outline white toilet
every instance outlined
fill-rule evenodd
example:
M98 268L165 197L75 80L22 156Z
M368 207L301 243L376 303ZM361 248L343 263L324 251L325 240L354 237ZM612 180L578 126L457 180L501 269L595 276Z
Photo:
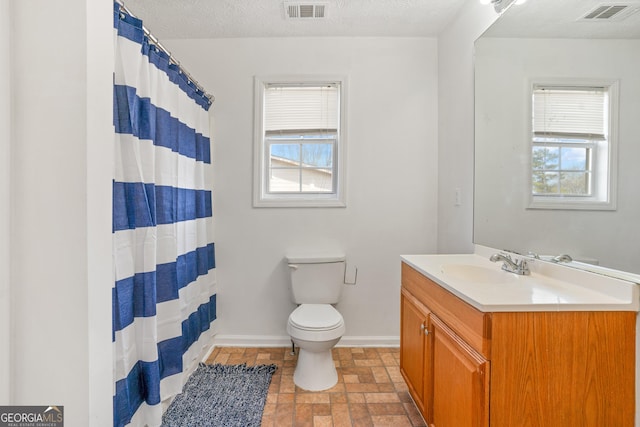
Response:
M299 347L298 361L294 373L294 383L300 388L311 391L317 391L329 389L337 383L338 378L331 351L345 332L344 317L332 306L339 301L344 282L345 258L342 254L334 256L291 256L287 257L290 272L293 301L299 305L289 316L287 330L294 344Z

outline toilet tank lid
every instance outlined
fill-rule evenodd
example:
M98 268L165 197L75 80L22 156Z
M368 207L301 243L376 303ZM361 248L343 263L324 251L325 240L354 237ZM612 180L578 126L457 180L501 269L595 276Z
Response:
M327 263L344 262L346 259L345 255L339 254L334 254L330 255L324 254L313 254L309 255L291 255L285 256L289 264L310 264Z

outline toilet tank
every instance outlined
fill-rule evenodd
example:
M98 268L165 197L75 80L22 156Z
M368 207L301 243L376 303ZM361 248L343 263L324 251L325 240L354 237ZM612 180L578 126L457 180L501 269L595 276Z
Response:
M286 256L291 279L291 286L293 302L297 304L334 304L339 301L344 282L345 264L346 259L344 255L320 256Z

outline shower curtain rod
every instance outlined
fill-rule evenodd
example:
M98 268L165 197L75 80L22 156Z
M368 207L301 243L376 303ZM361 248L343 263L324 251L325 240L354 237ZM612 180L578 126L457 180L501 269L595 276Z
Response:
M169 62L179 67L181 73L185 75L189 81L195 85L197 89L201 90L205 97L212 103L215 101L215 96L206 92L203 86L198 83L181 65L180 62L175 59L174 58L169 50L164 47L159 41L143 24L142 27L144 33L152 43L169 57ZM130 11L124 4L123 0L115 0L123 11L129 15L135 18L140 19Z

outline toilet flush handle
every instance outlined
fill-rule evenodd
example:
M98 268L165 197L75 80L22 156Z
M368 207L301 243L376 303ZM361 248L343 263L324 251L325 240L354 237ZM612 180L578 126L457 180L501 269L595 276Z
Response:
M292 270L296 270L300 267L296 264L288 264L289 268L294 269Z

